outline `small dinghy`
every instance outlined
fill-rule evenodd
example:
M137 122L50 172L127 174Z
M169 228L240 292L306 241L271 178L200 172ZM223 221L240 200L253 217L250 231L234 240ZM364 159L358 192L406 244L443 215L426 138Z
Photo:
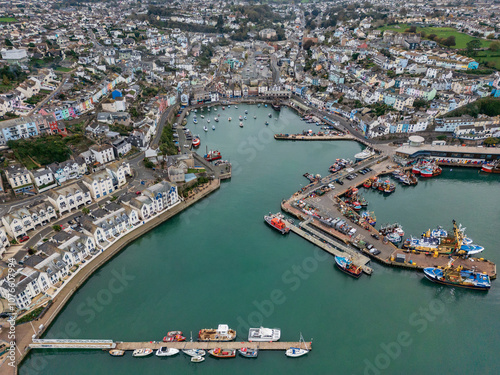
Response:
M184 349L183 352L185 354L192 357L201 356L205 356L206 354L205 350L201 349Z
M109 353L111 356L122 356L126 353L125 352L124 350L114 349L112 350L110 350Z
M205 360L205 357L199 356L193 356L195 357L191 357L191 362L197 363L202 362Z

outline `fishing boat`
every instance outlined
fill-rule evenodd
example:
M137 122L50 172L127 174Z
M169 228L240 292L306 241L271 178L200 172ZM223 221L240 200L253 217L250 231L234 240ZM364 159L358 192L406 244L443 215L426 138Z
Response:
M204 156L205 160L210 161L218 160L222 158L220 152L216 150L208 152Z
M234 358L236 355L236 350L234 349L228 349L214 348L216 349L209 350L208 353L213 356L219 358Z
M153 352L153 350L149 348L143 348L139 349L135 349L133 352L132 356L135 357L145 357L151 355Z
M204 125L203 129L206 133L208 130L209 129L205 126Z
M212 130L216 130L215 126L212 126Z
M372 184L372 180L370 179L367 180L363 183L363 187L368 188L370 188Z
M186 340L187 339L183 336L178 334L178 335L169 336L165 336L163 339L163 342L181 342Z
M179 353L179 349L165 347L161 347L156 351L155 355L159 357L170 356L171 356L175 355Z
M453 269L451 265L454 261L451 261L449 266L443 269L434 267L430 267L424 268L424 274L427 279L433 282L445 285L453 286L477 290L481 290L486 291L490 289L491 285L490 279L487 274L479 273L469 270L464 270L461 266Z
M257 358L258 354L258 349L254 348L256 349L249 348L243 347L245 348L238 349L238 353L242 356L246 358Z
M366 221L372 226L375 226L376 224L376 217L374 213L375 212L371 212L365 211L366 212L362 212L361 217Z
M187 355L192 357L201 356L205 356L206 354L205 350L201 349L183 349L182 352Z
M239 126L240 127L242 128L244 126L242 121L241 123L240 121Z
M338 268L343 272L347 274L356 278L360 277L362 272L362 268L359 266L354 265L350 259L346 257L335 256L335 263Z
M259 328L249 328L248 341L251 342L264 342L279 341L281 334L281 330L276 328L273 329L261 327Z
M233 341L236 337L236 331L232 329L229 329L228 325L224 324L219 324L217 329L203 329L199 331L198 341Z
M126 351L117 349L113 349L109 351L109 354L112 356L122 356L126 353L124 352Z
M198 363L202 362L206 359L204 357L200 356L195 356L191 358L191 362Z
M195 147L195 148L200 146L201 142L201 140L197 137L195 137L192 142L192 146Z
M268 224L272 227L277 230L282 234L287 234L291 230L287 227L285 223L279 216L275 215L267 215L263 217L267 224Z
M356 161L361 161L366 159L374 155L375 153L374 151L369 148L366 148L361 152L354 155Z
M484 249L484 247L477 245L471 244L467 244L469 245L462 244L458 252L464 252L468 255L472 255L477 254L483 251Z
M500 162L496 162L483 164L481 168L481 172L490 173L500 173Z
M384 236L388 239L387 240L393 243L398 243L402 241L402 237L395 233L389 233Z
M306 348L304 340L302 336L302 334L300 334L300 338L299 342L303 344L303 348L297 347L291 347L287 349L285 353L287 357L294 357L292 358L299 357L305 355L309 353L309 350Z

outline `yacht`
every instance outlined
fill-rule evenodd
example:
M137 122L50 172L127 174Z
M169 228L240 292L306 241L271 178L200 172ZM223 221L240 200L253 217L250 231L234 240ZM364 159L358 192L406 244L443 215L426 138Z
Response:
M367 148L362 151L362 152L355 154L354 158L355 156L356 161L360 161L368 158L374 155L375 153L374 151L368 148Z
M160 357L165 356L171 356L175 355L179 353L179 349L164 347L160 347L156 352L156 356Z

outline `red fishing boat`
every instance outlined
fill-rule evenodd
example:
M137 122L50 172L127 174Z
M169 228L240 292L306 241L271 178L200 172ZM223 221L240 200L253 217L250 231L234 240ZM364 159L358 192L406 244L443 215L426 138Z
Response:
M359 266L354 265L351 260L345 257L343 257L335 256L335 263L338 268L343 272L347 274L356 278L360 277L362 272L362 268Z
M205 160L210 161L218 160L222 158L221 155L221 153L219 151L215 150L216 151L211 151L204 155Z

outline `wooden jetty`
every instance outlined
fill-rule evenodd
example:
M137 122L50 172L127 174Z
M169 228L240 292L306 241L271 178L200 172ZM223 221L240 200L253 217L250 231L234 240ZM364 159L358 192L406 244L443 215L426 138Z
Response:
M324 141L347 140L357 140L353 136L349 135L321 135L313 134L315 135L292 134L275 134L274 137L277 140L281 140L304 141Z
M167 342L155 341L133 342L125 342L109 340L81 340L59 339L34 339L29 346L32 349L96 349L107 350L116 349L130 351L142 348L148 348L156 350L162 347L166 347L178 349L201 349L208 350L217 348L228 349L237 349L245 347L254 349L265 350L286 350L292 347L305 348L312 351L312 342L240 342L236 341L226 342Z

